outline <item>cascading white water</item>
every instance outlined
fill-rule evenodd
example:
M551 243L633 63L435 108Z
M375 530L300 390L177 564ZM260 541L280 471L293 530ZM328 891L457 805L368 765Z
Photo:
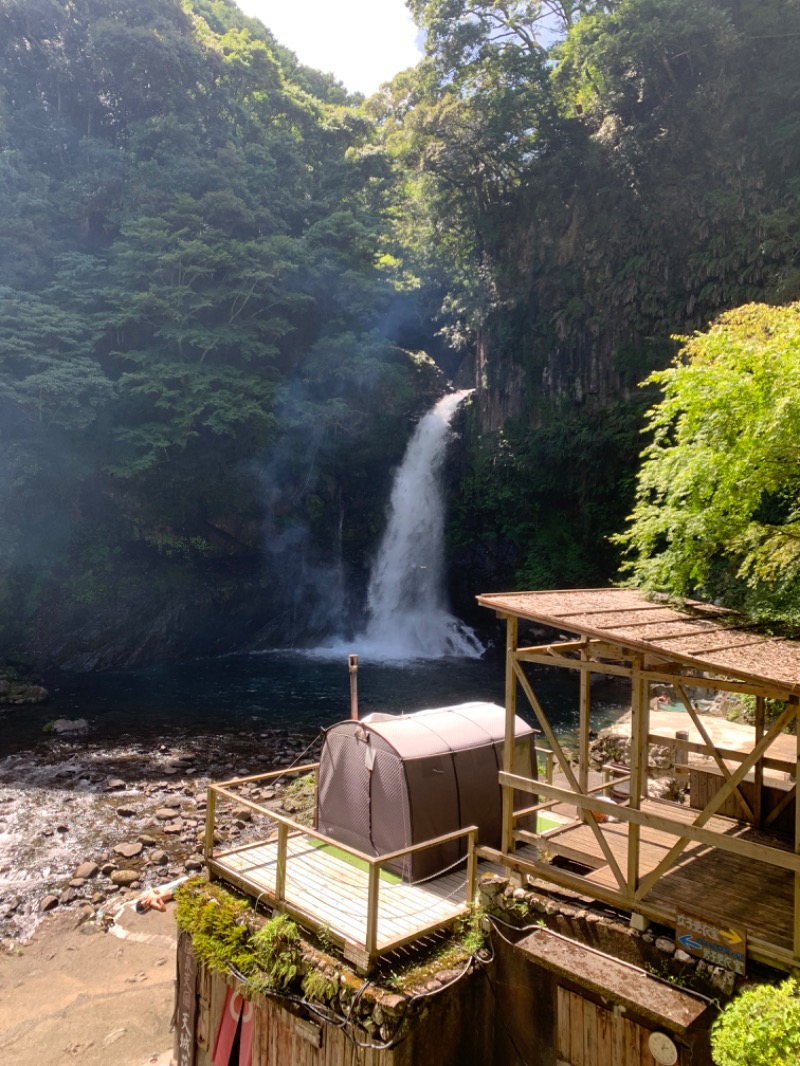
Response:
M451 436L450 423L457 408L472 390L465 390L444 396L420 421L409 443L392 490L388 525L374 564L368 590L368 622L366 630L354 643L360 651L378 659L436 658L446 656L479 657L484 650L474 633L448 611L443 581L444 563L444 510L441 475L447 445Z

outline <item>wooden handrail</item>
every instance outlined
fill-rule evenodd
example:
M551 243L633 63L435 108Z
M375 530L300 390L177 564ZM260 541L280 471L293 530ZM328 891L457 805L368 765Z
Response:
M320 764L317 762L295 767L287 767L283 769L246 777L230 779L225 781L215 783L214 787L230 787L230 786L274 779L286 776L290 774L308 773L318 770Z
M478 826L472 825L411 846L375 857L370 861L380 864L393 860L418 851L422 851L430 847L446 843L472 833L478 834ZM347 850L343 845L337 844L343 850Z
M728 836L690 823L684 823L656 814L584 795L501 771L499 776L501 785L532 793L541 792L558 800L586 810L615 817L619 820L660 830L679 839L694 841L725 851L744 856L800 874L800 856L788 850Z
M665 746L698 754L710 756L710 750L707 745L701 742L681 739L673 737L650 733L648 737L648 744ZM764 755L761 761L764 767L792 774L796 771L796 762L794 761ZM719 747L715 747L716 752L724 759L741 763L750 753Z
M278 812L260 805L252 801L246 801L218 785L208 785L209 794L221 795L254 810L279 823L337 848L370 865L375 864L379 865L418 851L422 851L434 846L452 841L468 834L473 830L478 831L476 826L465 827L437 837L391 852L378 855L369 855L324 834L313 828L302 824ZM208 812L212 810L210 802Z
M476 892L477 862L475 852L479 827L472 825L381 855L369 855L330 837L314 828L306 826L281 813L238 795L229 786L281 775L274 773L254 778L242 778L208 786L205 857L207 861L213 857L214 830L218 796L263 815L278 824L276 873L275 880L275 902L285 902L287 869L289 864L288 845L290 830L334 847L367 865L368 887L365 946L368 958L377 954L378 919L380 906L380 874L382 866L389 862L468 836L467 854L466 903L472 903ZM303 766L298 772L309 769Z

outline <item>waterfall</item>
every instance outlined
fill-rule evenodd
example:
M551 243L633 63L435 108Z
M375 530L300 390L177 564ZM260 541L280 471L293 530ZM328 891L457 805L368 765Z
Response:
M388 524L373 567L368 590L366 630L354 643L358 650L376 659L437 658L448 656L479 657L484 649L472 631L449 612L444 586L444 506L441 476L447 445L451 437L450 423L458 407L472 390L465 390L444 396L420 421L409 443L403 460L396 474L390 501Z

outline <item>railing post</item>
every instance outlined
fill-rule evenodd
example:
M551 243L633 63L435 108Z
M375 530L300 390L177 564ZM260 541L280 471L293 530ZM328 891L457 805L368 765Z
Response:
M283 902L285 897L287 853L288 827L285 823L279 821L278 826L277 851L277 858L275 892L276 902Z
M518 644L518 619L514 616L508 616L506 620L507 625L506 662L506 687L505 724L503 758L503 770L508 773L513 773L515 769L514 758L514 749L516 737L515 728L515 720L517 705L517 680L514 665ZM502 791L502 816L501 849L505 855L511 852L515 849L514 834L513 790L503 786Z
M374 861L369 863L368 879L367 920L366 925L365 948L369 960L375 955L377 948L377 932L380 876L380 861Z
M214 788L209 786L207 793L206 827L204 851L204 858L207 864L213 856L216 795Z
M478 830L474 829L469 832L468 841L467 866L467 880L466 887L467 895L466 902L471 905L475 900L477 884L477 860L475 852L475 848L477 844Z

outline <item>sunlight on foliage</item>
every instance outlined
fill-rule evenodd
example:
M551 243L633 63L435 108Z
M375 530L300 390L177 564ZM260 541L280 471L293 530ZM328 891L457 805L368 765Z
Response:
M712 1050L716 1066L794 1066L800 1059L800 987L794 979L789 979L779 986L759 985L745 990L727 1006L714 1025L712 1032Z
M800 590L800 456L796 428L800 414L800 303L781 308L751 304L722 315L707 332L690 337L672 368L652 375L648 380L663 387L663 398L649 413L648 429L654 437L643 453L636 504L629 529L615 540L627 547L627 572L634 582L648 589L719 600L764 621L800 622L796 593Z

